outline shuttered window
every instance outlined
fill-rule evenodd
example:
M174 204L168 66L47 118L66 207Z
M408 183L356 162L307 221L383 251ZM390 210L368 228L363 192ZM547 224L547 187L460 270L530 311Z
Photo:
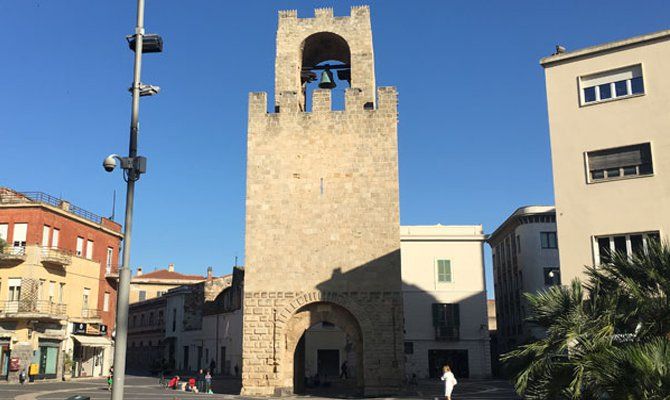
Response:
M622 177L638 176L649 175L653 173L653 167L650 144L648 143L641 144L594 151L587 153L589 176L590 181L610 180Z
M644 94L644 85L641 64L631 66L586 76L580 77L581 95L582 104L587 104L636 95Z
M437 274L439 283L447 283L452 282L452 276L451 269L450 260L437 260Z

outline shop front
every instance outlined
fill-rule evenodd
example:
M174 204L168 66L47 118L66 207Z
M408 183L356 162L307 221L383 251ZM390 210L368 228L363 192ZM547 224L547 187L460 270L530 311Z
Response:
M57 367L59 364L59 355L62 341L54 339L39 339L38 341L38 347L33 357L32 364L36 366L36 371L33 370L36 379L53 379L57 377Z
M72 338L74 343L73 354L74 367L73 372L73 377L96 377L105 376L108 370L111 353L111 341L104 335L108 332L106 325L98 324L74 323Z
M0 338L0 380L8 380L11 358L10 344L8 339Z

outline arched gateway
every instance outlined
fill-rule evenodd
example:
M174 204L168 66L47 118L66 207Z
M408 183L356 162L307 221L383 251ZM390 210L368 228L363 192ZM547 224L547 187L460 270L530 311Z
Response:
M246 217L246 230L242 384L244 395L282 395L324 387L347 394L377 395L398 393L403 374L403 318L401 289L397 149L397 95L393 87L376 89L369 7L352 7L350 16L334 18L332 9L317 9L314 18L298 18L296 11L280 11L277 41L274 112L268 112L266 93L252 93L249 98ZM325 78L338 76L338 85L346 85L344 110L331 111L331 85L324 84L310 92L305 87L318 83L313 78L325 73ZM311 94L311 111L305 111L306 95ZM348 374L341 374L344 363Z

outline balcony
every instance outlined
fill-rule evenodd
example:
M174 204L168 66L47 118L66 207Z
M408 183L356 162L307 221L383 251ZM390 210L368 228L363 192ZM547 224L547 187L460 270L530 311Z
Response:
M26 261L26 250L25 246L6 246L0 249L0 266L14 266Z
M43 264L46 266L51 266L64 267L72 263L72 257L67 251L63 250L53 247L41 247L40 252L42 265Z
M119 266L115 265L106 265L105 270L105 278L113 281L117 281L119 278L119 274L118 272Z
M440 341L458 341L460 338L460 330L458 326L439 326L435 328L435 340Z
M99 319L101 318L100 313L101 310L97 309L92 309L84 308L81 313L81 317L85 319Z
M14 300L12 301L8 301L0 302L0 318L23 318L46 319L62 319L66 318L67 310L67 304L55 303L48 300Z

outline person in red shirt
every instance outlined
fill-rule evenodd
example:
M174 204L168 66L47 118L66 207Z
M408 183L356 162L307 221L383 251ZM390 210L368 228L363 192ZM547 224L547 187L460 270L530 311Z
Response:
M194 377L190 377L188 381L189 391L196 393L198 393L199 392L197 387L196 386L196 380Z
M180 380L179 376L174 376L168 383L168 388L175 390L178 388L179 378Z

